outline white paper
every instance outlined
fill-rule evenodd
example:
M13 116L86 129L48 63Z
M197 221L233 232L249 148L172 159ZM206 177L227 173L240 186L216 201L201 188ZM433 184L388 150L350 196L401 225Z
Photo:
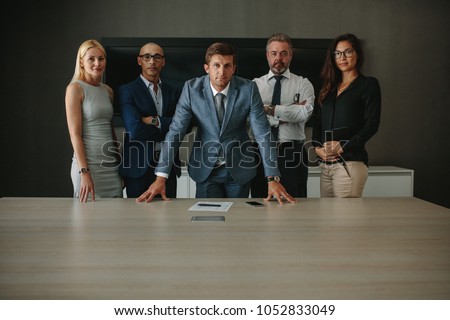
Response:
M233 202L217 202L199 201L188 209L190 211L206 211L223 212L227 212L230 207L232 206Z

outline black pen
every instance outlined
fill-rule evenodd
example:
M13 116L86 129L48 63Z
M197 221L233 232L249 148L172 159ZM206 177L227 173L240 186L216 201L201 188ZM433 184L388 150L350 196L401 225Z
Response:
M198 206L214 207L221 207L221 205L219 204L213 204L199 203Z

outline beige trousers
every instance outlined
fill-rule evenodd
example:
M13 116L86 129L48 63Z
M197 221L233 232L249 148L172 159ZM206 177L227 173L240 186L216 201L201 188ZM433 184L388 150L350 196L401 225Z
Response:
M368 175L368 167L363 162L355 161L348 161L345 163L325 164L321 164L320 189L321 197L338 197L342 198L355 197L361 197L363 192Z

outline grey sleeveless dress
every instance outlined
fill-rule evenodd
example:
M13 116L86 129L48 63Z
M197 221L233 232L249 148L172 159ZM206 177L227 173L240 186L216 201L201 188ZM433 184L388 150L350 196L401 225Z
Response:
M95 197L104 198L116 198L123 197L123 192L121 179L118 172L119 165L114 157L114 153L111 149L113 145L113 139L111 125L111 120L113 116L113 107L109 97L108 92L104 84L102 82L99 87L90 85L82 81L75 81L80 84L84 92L84 99L82 105L82 138L86 154L88 166L94 183ZM72 161L71 176L74 188L74 197L79 197L80 185L81 178L79 172L79 167L74 154Z

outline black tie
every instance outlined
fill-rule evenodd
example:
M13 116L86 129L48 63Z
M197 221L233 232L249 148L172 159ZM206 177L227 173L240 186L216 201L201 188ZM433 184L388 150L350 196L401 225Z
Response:
M272 103L271 103L273 106L280 105L281 91L281 79L284 77L279 75L274 77L276 80L276 84L275 82L274 89L272 99ZM272 129L272 133L276 141L278 141L278 127L273 126Z
M224 98L225 96L221 93L217 93L215 96L215 102L216 106L219 125L222 125L224 113Z

